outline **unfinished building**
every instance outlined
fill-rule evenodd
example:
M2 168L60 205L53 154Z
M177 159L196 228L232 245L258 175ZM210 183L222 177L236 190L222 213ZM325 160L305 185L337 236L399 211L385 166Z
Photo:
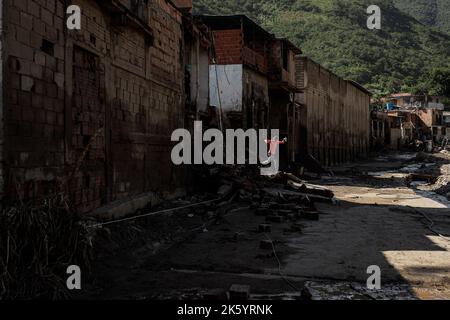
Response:
M37 1L27 0L15 1L2 1L3 20L2 37L3 97L1 107L0 137L2 146L0 153L2 162L1 177L4 182L4 200L25 200L42 197L60 190L68 190L79 212L87 212L113 201L148 192L161 192L174 190L183 183L182 169L174 167L170 159L170 136L173 130L183 126L184 117L183 92L183 68L181 59L182 41L182 19L180 11L168 0L145 1L109 0L104 1L76 0L69 3L81 7L81 30L68 30L66 26L68 1L57 0Z
M216 109L219 119L219 127L238 128L268 128L269 100L269 92L268 69L269 49L273 36L244 15L236 15L234 16L200 16L201 20L212 30L215 56L210 67L210 105Z
M356 83L342 79L335 75L312 60L305 57L297 57L297 76L298 86L302 89L302 93L296 95L297 102L301 105L300 112L300 140L298 146L299 154L309 154L325 165L334 165L351 161L361 157L367 156L369 148L370 126L370 92Z

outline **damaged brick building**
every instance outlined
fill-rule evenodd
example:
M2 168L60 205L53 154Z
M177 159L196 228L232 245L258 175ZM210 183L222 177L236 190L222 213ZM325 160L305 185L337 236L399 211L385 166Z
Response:
M87 212L109 202L150 191L172 191L183 184L183 173L170 162L170 136L173 130L184 125L182 50L182 14L171 1L161 0L146 1L114 0L99 1L79 0L70 2L57 0L2 0L2 60L3 74L1 86L3 90L1 132L2 187L0 191L5 200L35 198L66 187L81 212ZM81 30L68 30L66 26L66 9L69 4L79 5L82 10Z

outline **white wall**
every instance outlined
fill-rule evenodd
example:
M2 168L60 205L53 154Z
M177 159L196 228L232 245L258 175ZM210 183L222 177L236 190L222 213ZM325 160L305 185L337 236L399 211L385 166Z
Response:
M243 65L211 65L209 69L210 73L210 106L221 107L223 112L237 111L238 112L242 111L243 97Z

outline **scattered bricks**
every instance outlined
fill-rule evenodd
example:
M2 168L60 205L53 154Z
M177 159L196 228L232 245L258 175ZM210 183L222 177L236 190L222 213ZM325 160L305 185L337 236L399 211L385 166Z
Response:
M264 208L258 208L255 212L256 215L259 216L268 216L272 214L272 210Z
M233 237L233 240L236 241L242 240L245 235L245 234L240 232L236 232Z
M268 203L268 204L271 209L279 209L279 204L276 202L272 202L274 201Z
M293 212L292 210L278 210L278 215L286 217L287 216Z
M253 200L256 201L260 201L261 200L261 196L256 194L254 195L253 196Z
M235 284L233 285L232 285L229 291L229 297L231 301L244 301L249 299L250 295L250 286L246 285L239 285Z
M296 232L302 232L303 228L303 225L298 223L294 223L294 225L293 223L290 230Z
M319 213L316 211L304 211L300 213L300 218L303 219L314 221L318 221L319 219Z
M297 208L299 206L295 203L288 203L284 204L278 204L278 208L284 210L293 210Z
M287 215L287 219L291 221L293 221L297 220L297 215L295 213L291 213Z
M207 291L203 296L204 300L209 301L223 301L228 300L227 292L223 289L219 288L215 289L212 289Z
M260 249L267 250L273 250L273 242L271 240L265 239L260 241Z
M250 206L250 209L256 210L257 209L261 206L260 205L258 202L252 202Z
M260 224L258 228L258 232L261 233L270 233L271 231L271 224Z
M266 221L269 222L278 223L282 223L284 221L284 217L282 216L278 216L280 215L272 214L274 215L270 215L266 217Z

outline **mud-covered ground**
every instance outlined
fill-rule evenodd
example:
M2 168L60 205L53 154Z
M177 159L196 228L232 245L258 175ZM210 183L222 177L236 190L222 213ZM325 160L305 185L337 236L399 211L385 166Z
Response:
M99 231L96 239L97 257L90 279L81 298L98 299L224 299L228 290L233 284L249 285L252 299L450 299L450 236L450 203L447 198L450 158L448 152L430 155L405 153L379 156L363 162L333 169L334 177L324 177L311 182L331 189L335 194L336 202L315 204L320 214L318 221L286 218L283 222L271 222L271 233L258 233L258 225L266 222L266 217L254 214L256 209L235 199L219 217L213 213L215 208L209 206L108 226ZM381 267L381 290L367 290L367 267L374 265ZM274 245L261 248L262 240L272 240Z

